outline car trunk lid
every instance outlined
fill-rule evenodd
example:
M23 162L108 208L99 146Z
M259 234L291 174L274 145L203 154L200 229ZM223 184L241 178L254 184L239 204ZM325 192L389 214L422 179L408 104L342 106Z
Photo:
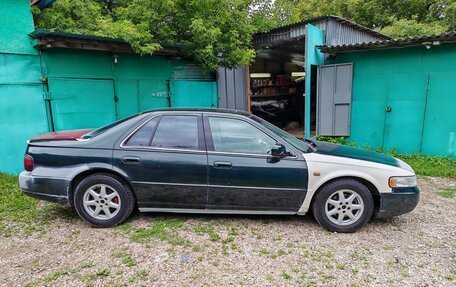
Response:
M84 135L91 131L91 129L82 129L80 130L71 130L55 132L43 134L32 138L29 141L30 143L48 141L75 141L79 139Z

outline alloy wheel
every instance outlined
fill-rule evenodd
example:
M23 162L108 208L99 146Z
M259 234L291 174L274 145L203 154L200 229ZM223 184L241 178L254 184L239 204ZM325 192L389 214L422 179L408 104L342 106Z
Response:
M121 206L121 200L118 192L112 187L106 184L96 184L87 189L84 194L83 199L83 205L87 213L92 217L99 220L108 220L112 218L117 215L120 210Z
M326 202L325 207L325 213L329 220L333 223L339 225L349 225L354 223L359 220L363 213L364 209L364 203L360 195L356 192L352 190L348 189L344 189L333 192L329 197Z

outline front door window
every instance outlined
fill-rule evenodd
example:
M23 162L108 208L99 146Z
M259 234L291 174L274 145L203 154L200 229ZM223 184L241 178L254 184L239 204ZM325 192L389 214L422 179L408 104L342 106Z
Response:
M215 151L220 152L240 153L257 154L269 154L272 148L276 143L276 141L265 133L247 122L241 120L217 117L209 117L209 122Z

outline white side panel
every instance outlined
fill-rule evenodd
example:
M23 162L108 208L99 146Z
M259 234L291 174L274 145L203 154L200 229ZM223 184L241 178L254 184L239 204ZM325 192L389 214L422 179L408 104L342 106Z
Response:
M308 190L305 199L297 214L305 214L309 210L311 201L316 191L325 183L333 179L343 177L356 177L364 179L372 183L380 193L389 193L392 191L388 184L389 178L392 176L413 176L415 172L396 167L378 163L354 159L342 157L318 154L316 153L309 153L307 154L303 154L308 165L309 175ZM314 171L320 173L320 176L313 175Z

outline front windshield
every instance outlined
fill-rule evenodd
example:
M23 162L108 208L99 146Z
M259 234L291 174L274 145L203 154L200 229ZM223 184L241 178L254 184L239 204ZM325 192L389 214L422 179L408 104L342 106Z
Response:
M254 115L249 116L254 120L259 123L263 126L279 136L284 140L296 148L303 152L308 153L312 152L314 151L311 145L302 140L301 140L268 122Z

